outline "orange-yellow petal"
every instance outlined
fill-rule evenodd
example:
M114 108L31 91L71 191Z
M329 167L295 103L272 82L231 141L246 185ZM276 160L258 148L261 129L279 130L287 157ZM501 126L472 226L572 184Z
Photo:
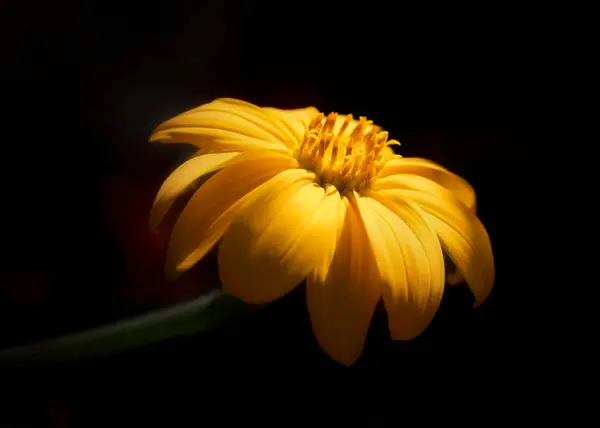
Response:
M300 144L303 140L305 134L308 129L310 123L319 112L315 107L309 107L291 110L286 110L269 107L264 109L275 117L282 126L289 130L291 136L296 144Z
M449 283L458 283L463 277L475 296L477 304L483 302L488 296L492 289L495 277L495 267L491 244L488 234L480 220L458 200L457 195L435 182L426 178L414 175L394 175L376 181L373 187L387 196L401 200L409 200L419 205L427 214L427 220L436 231L445 251L457 268L457 273L447 279Z
M150 228L155 230L159 225L176 200L194 183L203 176L219 169L228 161L238 155L241 152L230 152L228 153L214 153L195 156L186 161L172 172L163 183L156 195L150 215L149 222Z
M424 213L414 204L389 199L383 194L374 192L368 197L357 196L357 201L373 250L383 285L382 294L388 317L388 321L391 337L398 340L410 340L420 335L432 320L440 304L444 288L444 263L442 250L436 235L424 218Z
M304 170L289 170L281 173L271 179L241 211L224 235L219 247L219 269L220 277L224 290L248 303L266 303L283 296L304 280L309 273L334 251L329 237L337 228L337 197L333 194L326 195L324 189L315 183L315 174Z
M237 100L227 99L218 99L178 115L160 124L151 135L150 141L160 141L166 143L189 143L206 150L215 152L242 151L253 149L264 149L276 151L285 154L291 153L290 149L296 143L290 142L290 132L269 113L257 106Z
M237 212L247 199L252 191L265 182L282 171L291 168L296 168L298 164L295 159L269 151L256 150L243 153L233 158L224 164L224 168L204 183L194 194L183 210L172 231L167 254L166 272L169 277L174 278L190 268L207 253L222 236Z
M386 163L379 176L383 178L391 175L402 174L411 174L421 176L427 178L436 182L454 193L459 200L470 210L475 212L476 208L476 196L473 188L466 180L436 163L426 159L418 158L408 158L396 157Z
M478 306L488 297L492 289L493 284L493 280L489 281L488 268L474 249L473 245L458 232L446 223L433 215L427 214L428 221L436 230L444 250L453 261L458 270L473 293L476 299L475 305Z
M307 303L312 327L317 341L322 348L333 360L348 366L352 365L361 355L374 311L380 297L380 280L364 226L354 206L345 197L338 205L340 222L339 239L333 260L324 273L319 269L309 276L306 283Z

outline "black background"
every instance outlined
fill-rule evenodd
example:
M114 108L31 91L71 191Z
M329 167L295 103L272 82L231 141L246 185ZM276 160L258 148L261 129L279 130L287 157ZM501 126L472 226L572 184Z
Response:
M482 308L473 311L471 296L464 286L449 291L431 328L412 344L388 343L383 315L376 319L363 356L353 369L386 374L455 372L464 382L483 373L526 372L533 366L536 345L528 333L540 320L522 308L538 287L524 257L535 252L534 240L519 233L534 225L533 204L536 176L527 163L537 142L527 130L536 119L540 74L535 61L544 48L534 12L492 6L467 8L368 3L327 7L320 3L221 1L139 3L108 0L101 2L10 3L3 14L2 39L3 142L1 175L3 188L0 288L0 342L4 348L98 325L195 297L203 292L195 272L173 285L161 278L165 236L153 236L146 229L147 214L160 183L187 153L186 147L153 145L146 142L153 128L163 120L217 97L237 97L261 105L293 108L314 105L321 110L369 116L402 143L401 154L429 158L464 176L477 190L480 218L489 230L497 264L496 288ZM139 418L155 418L155 414L194 413L210 377L249 374L289 376L305 371L342 369L327 359L313 340L300 289L239 325L225 326L217 331L97 360L4 374L0 419L39 426L90 426L117 418L117 411Z

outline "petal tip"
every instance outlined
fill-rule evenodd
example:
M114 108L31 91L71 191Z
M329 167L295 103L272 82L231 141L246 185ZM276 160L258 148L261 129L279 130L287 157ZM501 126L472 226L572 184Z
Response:
M186 262L186 260L181 262L175 263L172 257L167 257L167 261L165 262L164 269L165 275L168 281L172 282L176 281L180 277L194 265L195 263Z
M180 278L181 276L185 271L186 270L181 270L176 267L170 266L172 265L167 265L164 270L165 274L166 277L169 282L173 282Z
M320 348L331 360L338 364L348 368L354 365L358 360L362 354L364 348L362 347L354 352L348 352L348 350L334 349L331 344L323 340L319 335L315 334L315 337Z
M453 286L459 285L463 282L463 278L461 274L457 271L453 271L455 272L449 272L447 275L446 281L448 285Z
M356 362L359 359L357 358L338 358L333 360L347 368L349 368L353 366Z
M474 302L473 307L473 308L477 309L481 308L481 305L488 299L478 299Z
M171 139L171 137L167 131L163 131L157 130L151 134L148 140L148 141L152 143L155 142L166 141Z

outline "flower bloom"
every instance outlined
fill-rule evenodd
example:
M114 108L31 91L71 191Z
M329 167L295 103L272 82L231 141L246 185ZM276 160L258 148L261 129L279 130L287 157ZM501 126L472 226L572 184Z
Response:
M149 140L167 143L190 143L200 150L180 166L165 181L158 192L150 216L150 226L155 229L178 197L202 177L214 173L194 192L172 230L166 260L166 274L172 279L189 269L218 244L219 274L224 290L248 303L271 303L305 281L308 311L317 343L335 360L348 366L360 357L376 304L383 299L392 340L409 340L423 333L439 307L447 277L444 262L444 252L456 266L449 283L464 279L479 304L489 296L494 280L494 262L488 233L475 214L475 192L467 182L434 162L419 158L403 158L392 151L388 133L368 119L332 113L326 116L313 107L291 110L261 107L236 99L218 99L165 121L156 128Z

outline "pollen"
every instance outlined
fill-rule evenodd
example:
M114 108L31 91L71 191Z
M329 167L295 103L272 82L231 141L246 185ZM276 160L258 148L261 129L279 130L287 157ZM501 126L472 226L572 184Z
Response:
M354 120L352 115L343 115L333 112L325 116L322 112L313 119L305 133L303 140L296 150L296 156L302 168L315 172L319 178L319 183L323 186L330 184L334 185L340 193L353 190L360 192L368 188L372 180L380 171L388 160L394 154L389 145L401 145L395 140L388 140L388 132L383 130L365 117Z

